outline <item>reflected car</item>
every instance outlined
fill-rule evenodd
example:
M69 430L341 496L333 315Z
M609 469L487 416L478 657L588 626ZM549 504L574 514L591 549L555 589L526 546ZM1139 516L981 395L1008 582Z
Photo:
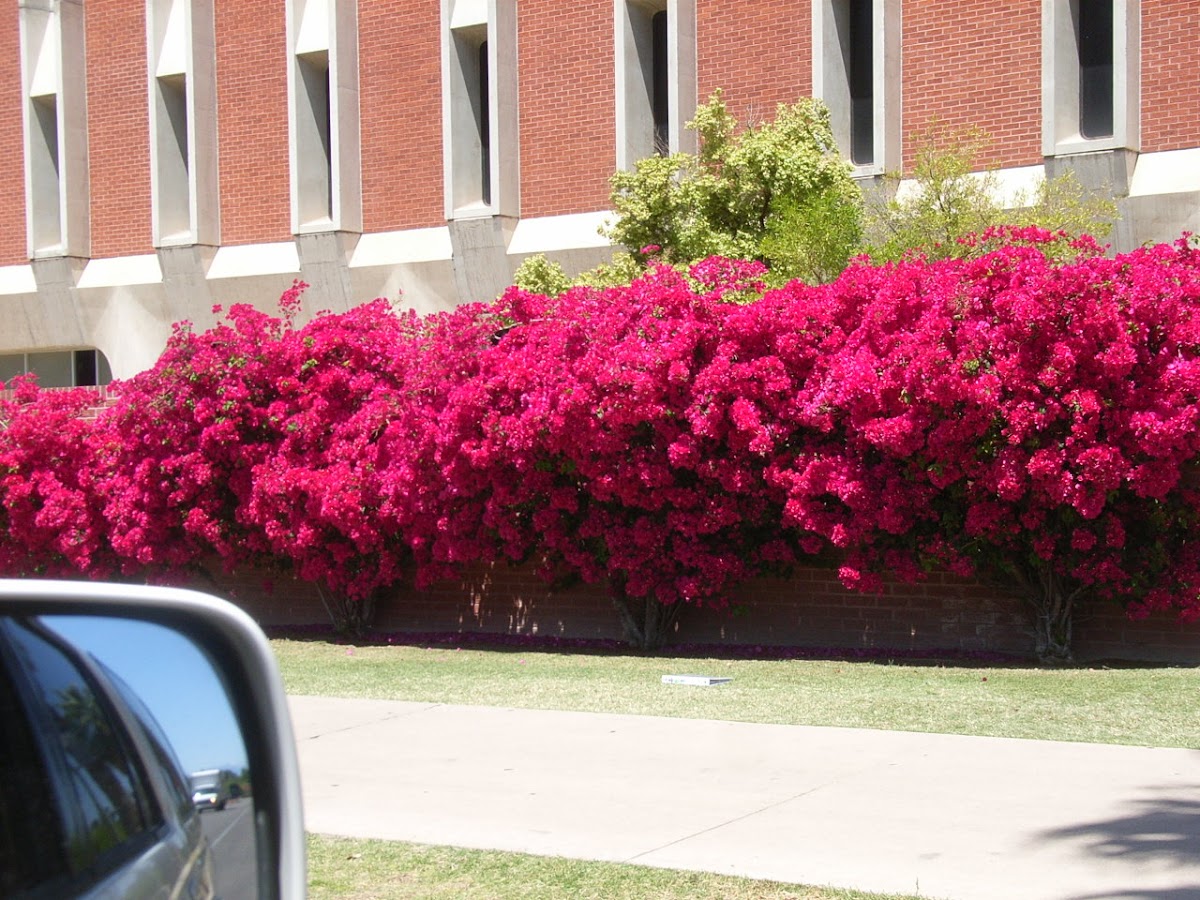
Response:
M213 898L213 864L189 785L176 756L153 717L118 677L33 617L0 618L0 712L5 726L0 748L0 880L0 895L7 897L148 897Z
M192 795L193 804L198 811L207 809L224 810L230 798L229 782L220 769L211 769L192 773L191 777Z

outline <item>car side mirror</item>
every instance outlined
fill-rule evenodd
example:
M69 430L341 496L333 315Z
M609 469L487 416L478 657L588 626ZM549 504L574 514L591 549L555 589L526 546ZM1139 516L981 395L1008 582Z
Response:
M289 900L306 894L305 843L296 750L282 682L266 637L250 617L230 603L202 593L168 588L76 582L0 580L0 714L7 732L0 737L0 895L63 896L124 895L219 896L227 900Z

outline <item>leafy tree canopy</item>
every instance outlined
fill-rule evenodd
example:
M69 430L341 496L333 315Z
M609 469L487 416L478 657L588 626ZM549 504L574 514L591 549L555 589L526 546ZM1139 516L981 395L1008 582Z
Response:
M582 275L576 283L597 285L628 284L651 260L682 267L711 256L760 261L768 266L776 283L797 277L810 282L827 282L837 275L860 246L861 194L834 142L827 110L820 101L809 99L779 106L773 121L738 125L717 90L688 126L698 133L700 152L655 155L639 160L631 171L617 171L612 177L612 205L617 218L603 233L626 251L617 251L612 262ZM519 269L514 283L531 290L560 288L570 282L556 265L536 256Z
M997 244L969 238L1003 226L1032 227L1073 236L1086 235L1101 239L1109 233L1117 212L1115 202L1088 190L1069 172L1053 179L1044 179L1032 191L1018 191L1003 204L1000 180L994 171L979 170L978 159L988 145L988 137L979 129L951 130L934 123L919 139L911 178L904 180L899 173L886 174L880 191L866 197L863 209L864 251L877 261L897 260L916 251L930 259L977 256ZM1052 252L1074 253L1069 242L1061 242L1049 248Z
M979 237L1004 225L1104 238L1117 214L1112 200L1085 189L1071 173L1040 182L1035 188L1004 197L999 176L978 166L989 139L980 129L950 130L935 122L920 136L913 169L907 177L892 171L864 192L851 176L851 168L834 145L827 109L817 99L779 106L774 121L741 126L729 113L718 90L689 125L698 133L700 152L650 156L612 177L612 204L616 220L603 231L619 248L610 262L570 280L559 266L540 256L529 259L516 273L515 284L528 290L555 296L573 283L604 287L632 282L652 260L681 268L711 255L764 262L768 267L767 284L780 285L796 277L809 283L827 283L839 275L851 257L864 253L878 261L895 261L915 252L931 259L977 256L1000 245ZM1052 253L1075 254L1069 240L1042 248Z

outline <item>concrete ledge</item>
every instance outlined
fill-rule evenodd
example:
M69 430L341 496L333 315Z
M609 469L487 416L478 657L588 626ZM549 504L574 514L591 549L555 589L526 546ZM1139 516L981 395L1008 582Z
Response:
M402 265L421 262L449 261L453 255L449 227L437 227L365 234L360 237L349 262L350 268Z
M1200 147L1180 150L1168 151L1140 155L1137 160L1130 186L1129 197L1193 192L1200 191Z
M1045 180L1046 174L1044 165L1017 167L971 173L970 177L978 181L982 181L990 176L994 182L994 199L1007 209L1024 205ZM918 188L916 179L903 179L897 187L896 198L902 202L914 198Z
M1046 173L1043 165L1033 165L1033 166L1019 167L996 170L995 174L999 195L998 199L1004 208L1013 208L1027 203L1046 180Z
M218 248L207 274L209 280L265 275L294 273L298 275L300 271L299 255L294 241L285 242L226 246Z
M88 261L77 283L77 288L86 289L162 283L163 278L157 254L93 259Z
M0 295L31 294L37 292L37 285L31 265L20 265L0 266Z
M510 255L523 255L589 248L607 248L612 246L610 241L599 234L598 229L613 216L608 210L588 213L522 219L517 224L507 250Z

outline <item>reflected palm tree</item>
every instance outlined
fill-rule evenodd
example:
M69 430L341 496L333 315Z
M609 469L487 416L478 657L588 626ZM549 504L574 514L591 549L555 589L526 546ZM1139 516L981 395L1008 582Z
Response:
M67 759L74 776L73 781L87 819L86 847L73 848L73 854L82 853L84 858L91 858L143 829L145 825L144 807L137 780L129 769L128 757L107 714L98 697L84 686L76 684L58 690L53 711Z

